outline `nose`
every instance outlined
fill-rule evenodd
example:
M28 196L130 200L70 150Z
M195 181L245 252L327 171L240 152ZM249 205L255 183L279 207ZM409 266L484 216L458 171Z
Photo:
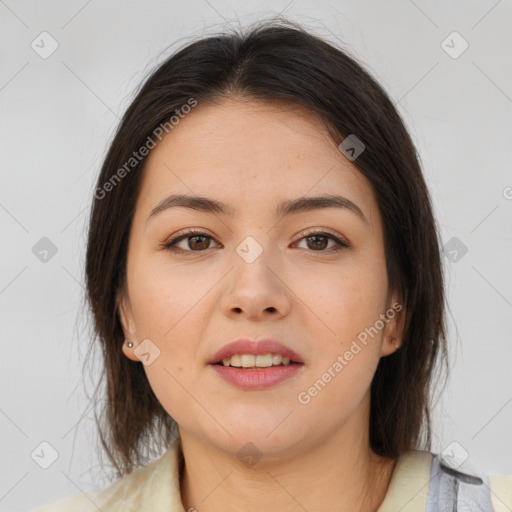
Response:
M223 292L220 303L224 314L233 318L243 318L254 321L270 319L280 319L289 313L291 305L291 290L286 284L283 269L279 267L277 260L272 261L267 251L263 251L254 261L249 262L235 253L233 260L233 267L226 277L226 288Z

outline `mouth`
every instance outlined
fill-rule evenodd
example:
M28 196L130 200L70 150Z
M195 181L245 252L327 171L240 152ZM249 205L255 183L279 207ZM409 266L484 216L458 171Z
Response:
M230 385L235 387L243 391L261 391L275 387L291 378L301 374L305 365L302 363L284 359L279 354L275 359L276 364L272 364L268 366L258 366L258 364L268 364L269 360L274 355L270 354L263 354L264 360L257 362L255 355L242 355L238 358L236 355L226 358L221 362L211 363L209 365L220 378ZM277 363L281 357L281 362Z
M263 368L282 365L295 364L304 364L303 357L289 347L280 342L275 340L267 339L257 341L250 339L238 339L224 346L215 353L207 362L208 364L228 366L239 368Z
M241 370L258 370L271 369L277 367L296 365L303 365L304 363L297 361L293 361L289 357L278 354L267 353L258 355L248 354L235 354L211 364L218 366L229 367Z
M301 356L291 348L276 340L270 340L238 339L224 346L213 355L207 363L216 372L214 373L229 384L245 391L258 391L273 387L301 374L305 365Z
M301 356L291 348L278 341L269 339L256 341L252 339L239 339L226 345L214 354L207 363L214 370L216 375L220 377L229 384L245 391L263 390L280 384L295 376L301 374L305 365Z

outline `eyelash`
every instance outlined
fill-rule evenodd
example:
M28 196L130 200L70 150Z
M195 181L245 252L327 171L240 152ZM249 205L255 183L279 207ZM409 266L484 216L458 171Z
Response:
M215 240L208 233L191 228L189 228L183 233L162 244L161 248L182 254L199 253L206 252L208 249L196 251L189 250L185 250L175 247L176 244L182 240L195 236L203 236ZM325 231L303 231L298 235L302 238L299 238L298 242L302 241L303 239L315 236L323 236L335 241L338 246L325 250L319 250L317 251L311 250L311 252L326 253L336 253L350 246L346 243L342 241L332 233Z

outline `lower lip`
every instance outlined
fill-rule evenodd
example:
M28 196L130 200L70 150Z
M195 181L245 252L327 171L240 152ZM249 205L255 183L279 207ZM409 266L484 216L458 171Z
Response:
M259 390L268 388L276 385L294 376L304 365L302 364L292 364L284 366L279 366L257 369L241 369L229 366L217 365L213 364L212 367L225 381L239 388L246 390Z

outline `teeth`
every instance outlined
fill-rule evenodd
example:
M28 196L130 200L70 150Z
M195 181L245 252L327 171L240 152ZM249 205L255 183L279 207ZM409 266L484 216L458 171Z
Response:
M273 365L273 358L272 354L266 354L264 355L257 355L255 358L255 365L258 367L269 367Z
M241 367L242 365L241 360L241 356L239 355L235 355L231 357L231 365L237 367ZM223 363L224 365L224 360Z
M242 368L247 368L254 367L255 365L256 360L256 356L252 355L242 355L241 358Z
M222 362L224 366L228 366L248 368L252 368L256 367L265 368L273 366L286 365L290 365L290 358L281 356L280 354L269 354L262 355L237 354L230 357L224 358Z

